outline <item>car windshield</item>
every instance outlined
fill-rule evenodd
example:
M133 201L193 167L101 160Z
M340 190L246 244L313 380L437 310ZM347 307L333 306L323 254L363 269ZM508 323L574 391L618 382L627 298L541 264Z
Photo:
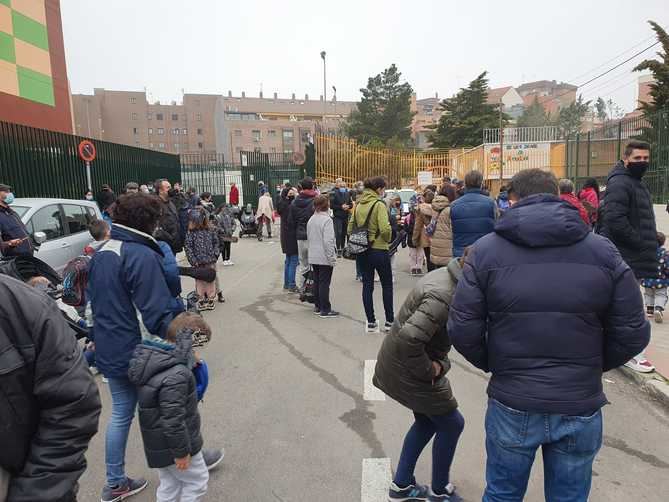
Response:
M29 210L29 207L21 206L17 206L13 205L12 204L11 209L15 211L20 218L22 218L25 213Z

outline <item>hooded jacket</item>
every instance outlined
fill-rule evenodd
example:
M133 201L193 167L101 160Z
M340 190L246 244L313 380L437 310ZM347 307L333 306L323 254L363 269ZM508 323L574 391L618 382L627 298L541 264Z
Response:
M430 251L430 261L437 266L446 266L451 260L453 256L453 234L451 225L450 208L450 203L447 197L442 195L438 195L433 198L432 207L433 213L437 219L434 232L431 238Z
M86 469L85 453L91 439L97 431L101 406L98 390L77 342L54 301L44 294L14 279L0 275L0 344L0 468L10 473L8 502L73 502L76 498L77 481Z
M297 240L307 241L307 223L314 212L313 202L316 195L315 190L302 190L292 203L289 215L289 224L293 227Z
M353 216L349 219L347 232L350 236L355 224L359 227L364 226L366 218L373 205L373 212L369 220L368 232L371 249L382 250L388 250L392 235L392 229L390 223L388 210L386 205L376 192L370 189L365 189L361 195L357 197Z
M530 412L575 415L593 412L606 403L601 380L602 372L618 367L642 351L649 341L650 327L645 317L640 291L633 274L610 241L589 231L574 207L564 203L556 195L540 194L521 199L496 224L494 231L474 244L464 266L462 279L458 284L448 323L448 330L454 347L474 365L492 373L487 395L513 408Z
M654 211L652 201L648 187L643 181L632 176L622 161L619 161L608 176L605 194L601 208L601 219L599 233L610 239L618 249L623 258L633 271L638 279L655 277L657 272L656 252L657 244L657 235Z
M581 218L586 225L590 226L590 219L586 210L583 205L577 197L572 193L565 193L560 195L560 199L575 207L578 211Z
M451 215L453 235L453 252L456 257L462 256L465 247L469 246L485 235L493 231L497 214L496 204L489 196L485 195L481 189L467 188L462 196L451 204Z
M167 328L173 317L173 298L166 280L163 267L163 255L157 242L150 236L134 229L115 224L111 228L111 238L96 252L91 261L86 296L91 305L93 328L96 346L96 366L107 377L126 377L129 360L135 347L144 336L155 335L164 338Z
M136 347L129 365L128 377L133 384L137 386L139 419L145 454L149 468L163 468L174 464L175 459L197 454L202 449L203 441L200 430L201 423L199 413L195 378L190 368L192 359L192 331L184 330L177 335L176 346L146 342Z
M446 415L458 407L453 395L449 380L445 376L451 366L448 357L451 345L446 326L450 306L455 289L462 272L457 260L452 260L447 267L432 271L419 280L407 297L389 333L385 338L378 355L373 384L399 403L416 412L429 415ZM437 378L434 372L432 361L438 361L443 370Z

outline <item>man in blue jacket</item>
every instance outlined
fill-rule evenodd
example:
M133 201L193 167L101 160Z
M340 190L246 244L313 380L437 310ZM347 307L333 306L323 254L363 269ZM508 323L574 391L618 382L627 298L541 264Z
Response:
M464 248L471 245L485 235L493 231L497 214L496 203L488 196L482 192L483 176L481 172L474 170L466 174L464 194L451 204L451 218L453 237L453 257L463 256Z
M137 395L135 386L130 383L127 376L129 361L135 348L143 339L164 338L175 313L173 309L173 296L168 286L163 269L163 255L157 242L151 237L161 216L161 204L157 198L146 194L137 193L122 196L118 201L114 213L114 223L111 229L111 238L95 254L90 264L87 297L91 303L97 367L108 379L112 402L112 415L106 431L105 455L107 467L107 483L102 492L101 501L106 502L124 499L144 489L148 483L143 479L130 479L125 475L124 461L129 429L136 409Z
M514 204L495 226L494 232L482 238L470 249L450 312L448 330L454 347L477 367L492 374L488 387L489 403L486 417L487 483L483 502L522 501L536 451L541 445L543 451L546 500L587 501L591 484L592 464L602 442L602 406L607 403L602 387L602 373L622 365L646 346L650 336L650 326L645 317L641 295L633 273L609 240L591 232L581 219L576 208L559 199L557 180L553 174L539 169L527 169L512 178L510 196Z

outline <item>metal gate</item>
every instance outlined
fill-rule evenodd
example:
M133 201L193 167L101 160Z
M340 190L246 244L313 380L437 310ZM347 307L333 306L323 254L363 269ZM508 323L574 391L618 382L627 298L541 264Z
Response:
M293 154L278 154L244 151L240 153L241 167L241 180L244 203L250 203L257 208L259 193L259 182L263 182L270 190L275 200L281 189L286 182L296 186L305 175L303 166L296 165L293 161Z

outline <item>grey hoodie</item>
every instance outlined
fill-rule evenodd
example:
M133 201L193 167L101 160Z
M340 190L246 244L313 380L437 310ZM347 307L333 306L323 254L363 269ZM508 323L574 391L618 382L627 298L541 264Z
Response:
M336 243L333 223L332 219L327 212L317 212L312 215L307 224L308 260L310 265L318 265L335 266L336 260Z

